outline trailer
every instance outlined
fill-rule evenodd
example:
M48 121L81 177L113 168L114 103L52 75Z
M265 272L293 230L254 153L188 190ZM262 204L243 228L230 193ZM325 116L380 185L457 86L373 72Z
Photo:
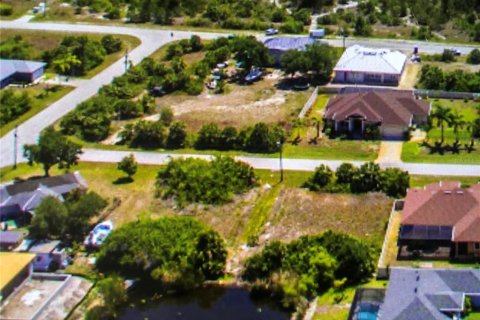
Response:
M311 30L310 33L310 37L313 38L321 38L325 37L325 29L314 29L316 30Z

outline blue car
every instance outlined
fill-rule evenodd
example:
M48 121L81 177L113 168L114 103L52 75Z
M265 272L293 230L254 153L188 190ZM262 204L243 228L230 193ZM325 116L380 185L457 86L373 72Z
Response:
M257 69L255 69L253 70L245 76L244 80L249 83L254 82L260 80L263 74L261 70Z

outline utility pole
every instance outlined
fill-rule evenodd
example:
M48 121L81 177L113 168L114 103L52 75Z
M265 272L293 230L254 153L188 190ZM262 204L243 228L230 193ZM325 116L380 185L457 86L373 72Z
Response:
M125 66L125 72L129 71L128 70L128 63L129 65L128 56L128 48L125 53L125 58L124 62Z
M18 127L16 124L14 131L14 152L13 150L14 162L13 169L16 169L17 167L17 140L18 136L17 131L18 131Z
M283 182L284 178L283 171L283 161L282 154L283 144L281 140L278 140L277 143L277 145L279 149L279 158L280 176L280 182Z

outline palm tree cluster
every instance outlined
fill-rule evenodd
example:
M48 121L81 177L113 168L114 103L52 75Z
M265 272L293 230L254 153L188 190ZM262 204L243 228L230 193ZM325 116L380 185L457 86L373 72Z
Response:
M464 115L460 114L457 110L452 111L452 108L445 107L439 104L434 104L434 111L431 116L436 120L436 124L440 127L441 133L441 141L434 144L442 149L445 141L445 126L452 128L455 136L455 141L453 147L457 152L459 151L460 141L459 134L460 130L465 128L468 131L470 139L470 143L465 145L466 150L469 152L473 151L475 141L475 137L480 131L480 123L479 118L471 121L467 121L464 119Z

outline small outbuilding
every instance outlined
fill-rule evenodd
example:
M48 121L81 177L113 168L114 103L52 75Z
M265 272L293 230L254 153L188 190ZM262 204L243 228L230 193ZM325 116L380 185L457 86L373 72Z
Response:
M399 51L394 51L386 49L369 48L355 45L346 49L334 69L335 74L334 81L340 83L364 84L398 86L407 60L407 56Z
M287 51L292 50L302 51L306 50L306 47L315 43L315 39L310 37L273 37L275 38L270 38L264 41L264 46L268 49L269 53L273 58L276 65L279 65L281 58Z
M32 83L39 79L42 75L43 76L46 63L42 62L32 61L26 60L22 60L0 59L0 89L5 87L14 82L27 83Z
M15 231L1 231L0 234L0 250L6 251L10 251L17 247L23 240L25 236L25 232Z

